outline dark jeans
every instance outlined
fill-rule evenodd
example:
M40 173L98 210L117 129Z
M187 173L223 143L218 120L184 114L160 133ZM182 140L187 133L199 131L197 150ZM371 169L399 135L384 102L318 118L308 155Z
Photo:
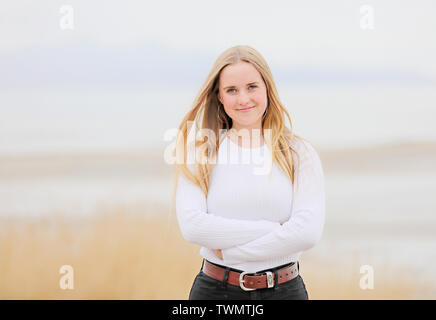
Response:
M200 270L195 279L190 292L189 300L308 300L308 294L304 282L300 275L293 279L284 283L280 284L275 283L275 288L270 288L259 289L252 291L244 291L242 288L226 283L227 278L222 281L217 280L208 276L201 270ZM277 269L284 267L286 265L270 269L274 272ZM227 269L240 272L242 270Z

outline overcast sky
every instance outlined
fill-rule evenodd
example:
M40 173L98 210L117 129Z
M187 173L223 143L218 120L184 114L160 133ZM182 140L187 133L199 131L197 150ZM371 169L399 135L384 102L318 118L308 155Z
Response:
M238 44L247 44L257 49L272 66L292 69L301 68L306 76L315 70L323 70L337 79L343 77L344 72L354 72L370 78L406 78L413 82L432 83L436 77L436 2L431 0L408 1L380 0L371 2L346 0L267 1L141 1L16 1L8 0L0 4L0 67L9 74L9 78L0 79L0 85L26 83L24 73L31 75L27 82L58 80L63 71L69 74L85 66L90 78L102 76L100 80L119 74L135 79L135 66L139 66L140 71L160 77L160 70L169 70L175 67L190 78L186 71L190 68L209 68L217 56L228 47ZM73 10L74 29L61 29L60 22L66 15L60 11L63 5L70 5ZM106 73L109 65L123 65L111 74ZM373 29L362 29L362 23L367 23L372 16ZM78 76L76 80L80 82L83 77Z

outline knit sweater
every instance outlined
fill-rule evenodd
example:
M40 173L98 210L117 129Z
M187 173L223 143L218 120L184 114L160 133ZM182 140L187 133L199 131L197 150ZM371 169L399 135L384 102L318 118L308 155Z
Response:
M199 187L189 181L182 173L178 181L176 197L176 213L182 235L187 241L201 245L200 255L211 262L247 272L256 272L299 260L301 253L313 247L321 239L325 218L325 200L324 177L321 161L315 149L308 142L295 137L292 142L293 149L297 152L299 157L294 157L295 173L294 184L272 159L272 155L267 145L255 148L241 147L226 136L219 148L216 162L211 173L207 199ZM223 259L218 258L211 249L222 249ZM187 164L193 174L196 167L192 164Z

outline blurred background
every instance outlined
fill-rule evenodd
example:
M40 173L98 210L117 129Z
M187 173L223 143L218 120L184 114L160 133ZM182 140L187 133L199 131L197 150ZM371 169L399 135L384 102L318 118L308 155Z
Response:
M314 248L302 254L301 272L311 299L436 299L436 111L436 22L434 1L304 1L170 1L41 1L2 1L0 18L0 299L187 299L193 281L201 266L200 247L186 242L181 236L171 202L172 166L164 161L164 153L172 144L171 130L178 127L219 54L233 45L250 45L259 51L269 63L282 101L291 115L295 132L313 143L320 155L325 170L327 201L326 223L322 240ZM72 266L74 277L69 280L73 288L62 289L63 265ZM176 280L171 283L161 280L171 273Z

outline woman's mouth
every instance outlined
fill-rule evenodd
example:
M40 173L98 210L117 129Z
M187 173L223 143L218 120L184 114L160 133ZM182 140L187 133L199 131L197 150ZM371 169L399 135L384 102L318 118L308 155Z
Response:
M252 107L250 107L242 109L237 109L237 111L246 112L247 112L254 108L254 106Z

